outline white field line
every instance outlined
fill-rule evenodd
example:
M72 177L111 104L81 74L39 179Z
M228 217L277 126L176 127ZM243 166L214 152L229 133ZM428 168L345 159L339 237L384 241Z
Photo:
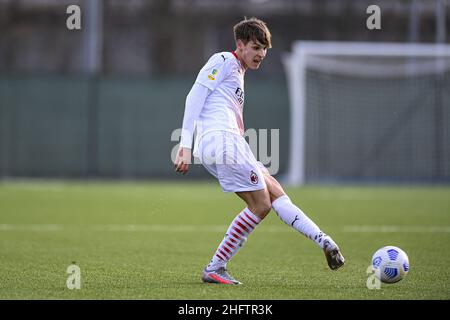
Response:
M390 225L379 226L367 225L360 225L358 226L344 226L342 230L343 232L356 233L450 233L450 226L416 226L408 225L410 226Z
M25 231L44 232L67 231L75 231L77 230L103 232L218 232L222 233L226 231L228 227L227 225L180 225L158 224L151 225L149 224L111 224L77 225L49 224L0 224L0 232L5 231ZM438 226L386 225L382 226L366 225L349 225L341 227L338 231L346 233L450 233L450 226ZM280 226L260 226L257 232L293 232L292 228L280 224Z
M51 192L60 192L65 190L67 185L62 182L57 182L49 180L41 180L33 182L33 181L17 179L18 180L13 180L6 182L1 182L0 180L0 185L9 189L16 189L28 191L37 191L42 192L40 191Z
M35 231L39 232L58 231L63 231L63 227L62 225L50 224L0 224L0 231Z
M38 232L61 231L71 231L75 230L107 232L219 232L224 233L228 227L227 225L178 225L160 224L150 225L141 224L137 225L133 224L105 224L83 225L43 224L0 224L0 231L34 231ZM265 232L283 232L290 229L282 226L278 227L274 226L268 226L263 228Z

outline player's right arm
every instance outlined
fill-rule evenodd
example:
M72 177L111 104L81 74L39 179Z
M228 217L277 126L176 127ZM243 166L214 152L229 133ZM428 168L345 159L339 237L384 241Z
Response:
M193 134L195 127L195 122L198 118L210 92L208 88L196 82L193 86L186 99L185 110L183 121L181 139L179 150L178 150L175 162L175 170L183 174L187 174L191 161L191 153L193 138Z
M227 58L222 54L214 54L200 71L194 84L186 99L185 114L184 114L181 138L180 146L175 161L175 170L183 174L187 174L191 160L191 153L193 138L193 134L195 127L195 122L198 118L209 94L216 89L219 84L225 79L228 73L228 66L226 62Z

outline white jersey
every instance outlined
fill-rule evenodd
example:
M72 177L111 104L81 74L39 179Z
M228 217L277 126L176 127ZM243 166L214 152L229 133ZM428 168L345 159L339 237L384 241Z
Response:
M243 111L244 99L244 72L236 55L231 52L221 52L213 55L199 73L195 83L187 97L180 147L190 148L192 144L192 134L195 120L197 131L193 155L201 160L204 167L215 177L219 180L220 184L225 192L239 192L261 190L266 188L264 175L267 171L262 164L258 163L244 137Z
M206 87L211 91L206 100L197 121L197 142L205 133L217 130L232 132L243 136L244 132L243 116L244 96L244 76L241 65L236 55L232 52L221 52L213 55L200 71L195 82Z

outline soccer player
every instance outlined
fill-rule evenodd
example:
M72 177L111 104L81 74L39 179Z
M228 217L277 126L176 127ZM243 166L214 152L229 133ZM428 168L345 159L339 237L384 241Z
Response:
M234 192L246 203L246 207L234 218L210 262L203 271L202 282L228 284L241 284L227 272L227 264L240 248L251 233L273 208L281 220L313 241L324 251L328 265L333 271L344 265L344 259L337 244L295 205L284 191L281 185L255 157L244 137L243 109L244 101L244 76L247 69L257 70L271 47L271 33L264 22L256 18L242 20L234 26L234 33L236 48L234 52L221 52L214 54L200 71L195 82L186 99L180 144L175 161L175 170L183 174L187 174L191 160L194 128L197 128L193 155L201 160L202 164L219 182L224 192Z

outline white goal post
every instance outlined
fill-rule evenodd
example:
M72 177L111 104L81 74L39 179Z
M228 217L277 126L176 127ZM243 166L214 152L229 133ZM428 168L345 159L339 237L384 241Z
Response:
M432 95L441 97L439 103L444 105L437 112L445 112L442 133L436 133L436 137L444 139L443 143L450 144L448 130L444 128L449 126L448 96L444 91L450 91L449 83L450 57L450 45L440 44L379 43L351 42L295 41L292 46L292 52L285 54L283 58L287 80L290 103L290 153L285 183L292 185L300 185L310 181L325 181L359 177L403 178L436 178L436 174L448 178L450 174L440 163L446 163L450 154L448 150L433 151L439 159L427 158L430 163L423 164L424 170L416 166L405 173L394 161L403 161L403 155L394 154L395 145L389 146L389 129L396 140L408 135L406 144L400 141L394 142L409 149L405 152L414 156L418 153L427 151L416 149L414 145L414 137L388 128L395 127L394 116L384 111L382 122L387 126L380 125L369 133L358 132L365 129L356 125L352 134L345 126L362 121L368 123L369 119L365 119L355 113L355 119L341 120L339 124L333 123L334 112L342 113L349 101L356 106L363 101L365 95L380 97L384 107L398 114L406 110L407 100L419 88L425 92L432 92L438 83L439 91ZM319 171L312 179L308 179L308 163L327 160L321 158L333 155L334 148L329 140L338 139L344 140L358 134L371 136L365 140L358 141L360 150L356 153L352 151L340 154L352 160L357 157L362 158L357 161L348 161L348 168L344 162L339 169L332 169L333 165L325 165L314 169L326 168L327 173L322 177ZM327 140L327 150L314 152L315 156L308 159L307 139L314 137L314 133L306 134L308 126L313 126L318 116L310 113L319 108L326 119L325 123L312 130L317 135L324 135L320 130L326 127L330 128L326 138L317 141ZM363 169L360 164L369 156L374 154L378 151L380 155L379 163L372 163ZM410 126L417 126L415 118L419 116L414 109L408 119L412 119ZM341 79L345 81L352 79L346 90L341 91L340 85ZM398 87L399 95L389 91L389 81ZM364 84L365 79L376 79L372 93L370 85ZM340 146L351 151L356 148L350 143ZM434 82L434 77L445 75L444 82ZM432 161L438 168L427 171L425 165L432 165ZM321 92L329 92L325 99ZM374 103L371 108L379 108ZM391 100L392 106L386 106ZM334 100L339 100L337 107ZM384 96L383 89L388 91ZM388 162L390 155L393 160ZM373 148L369 149L371 143Z

